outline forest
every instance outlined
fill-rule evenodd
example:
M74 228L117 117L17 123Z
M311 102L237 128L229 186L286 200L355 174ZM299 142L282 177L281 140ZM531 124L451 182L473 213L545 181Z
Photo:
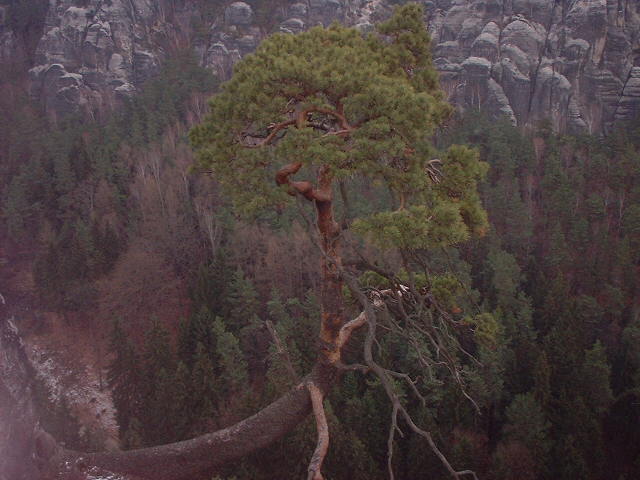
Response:
M467 230L429 230L429 242L416 240L421 231L414 223L387 230L383 211L404 211L404 198L394 176L386 182L349 173L340 178L339 189L349 192L334 201L341 224L353 227L344 237L343 261L365 298L385 296L370 351L387 376L382 379L360 363L370 338L358 330L342 352L346 364L336 387L327 392L324 405L331 441L322 472L327 479L380 479L448 478L451 473L420 435L399 418L396 403L431 436L450 465L475 472L480 479L631 479L640 477L640 158L640 121L617 125L605 136L554 132L548 122L526 130L476 111L448 115L435 111L427 152L445 161L433 174L437 181L472 185L487 216L469 206ZM317 242L313 208L299 188L290 202L281 188L262 210L250 202L260 183L236 184L237 202L218 180L227 174L193 155L209 116L208 97L225 98L219 81L187 51L176 51L140 92L104 118L47 120L22 86L10 80L0 84L0 152L3 256L32 279L33 289L26 295L18 284L4 288L33 309L55 312L65 324L93 335L105 349L104 382L114 401L121 449L128 450L176 442L233 425L284 394L312 370L318 355L318 321L323 311L321 262L328 262ZM222 467L213 478L220 480L304 478L316 444L316 420L311 416L270 446ZM100 452L106 439L81 427L69 404L52 405L44 391L37 399L44 428L72 449ZM341 289L349 318L357 317L362 300L345 285ZM473 181L446 167L448 160L474 170ZM291 134L292 141L273 154L283 156L306 139ZM339 158L336 141L325 147ZM308 122L326 123L326 118L310 116ZM383 379L391 379L392 398Z

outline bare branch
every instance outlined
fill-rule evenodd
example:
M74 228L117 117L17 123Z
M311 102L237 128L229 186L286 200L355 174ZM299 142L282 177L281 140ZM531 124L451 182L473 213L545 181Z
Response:
M456 471L451 465L443 453L439 450L430 433L419 428L413 421L409 414L401 403L399 398L393 387L393 383L389 377L389 373L374 360L373 356L372 347L375 339L376 321L376 315L372 305L369 300L360 289L356 279L351 275L342 271L345 281L364 309L365 315L368 325L368 330L364 345L364 355L366 363L377 376L393 405L394 409L398 408L398 411L406 422L414 432L426 438L429 445L434 453L436 454L452 477L458 479L465 475L472 475L475 480L477 480L476 474L470 470Z
M359 371L365 374L369 372L370 368L365 365L361 364L345 364L341 361L338 361L333 364L338 370L347 371Z
M323 404L323 395L320 389L311 381L306 384L311 399L314 416L315 416L318 436L317 445L310 462L308 469L308 480L324 480L321 471L322 465L327 453L329 445L329 431Z
M391 417L391 421L389 430L389 434L387 442L387 455L388 459L387 464L388 466L389 480L395 480L395 477L392 463L393 451L393 444L396 430L400 432L397 423L398 405L394 403Z
M388 374L397 378L404 379L409 385L416 396L420 401L423 406L426 404L426 400L422 394L419 391L416 386L417 381L412 380L408 374L404 373L396 372L391 370L385 369Z
M292 125L296 124L296 119L291 119L277 124L272 124L268 127L272 131L263 140L256 144L252 145L241 145L247 148L259 148L267 145L271 143L275 138L280 131Z

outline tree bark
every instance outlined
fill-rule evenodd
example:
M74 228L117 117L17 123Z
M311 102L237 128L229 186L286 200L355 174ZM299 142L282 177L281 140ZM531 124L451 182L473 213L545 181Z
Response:
M320 298L321 302L321 321L320 338L322 343L320 353L328 363L334 364L340 360L340 349L337 343L339 332L344 323L343 281L340 274L342 263L339 245L340 228L334 218L332 186L332 177L327 167L321 167L318 180L320 199L316 198L315 203L317 214L317 226L320 238L323 255L321 259L321 269L322 277Z

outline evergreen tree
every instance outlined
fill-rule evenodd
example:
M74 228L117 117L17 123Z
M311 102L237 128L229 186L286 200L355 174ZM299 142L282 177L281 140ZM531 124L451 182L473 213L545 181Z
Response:
M226 319L226 324L230 331L235 335L239 334L241 330L249 324L253 317L259 313L258 295L250 279L246 278L242 269L238 268L233 275L229 284L228 296L229 314Z
M235 395L240 394L247 386L248 375L247 370L247 364L241 351L238 340L231 332L227 331L224 324L220 318L216 318L212 326L212 330L216 345L216 356L218 360L218 395L222 398L229 400Z
M550 385L551 369L545 350L540 352L540 353L536 362L533 373L534 385L533 393L536 401L544 409L546 409L551 398L551 389Z
M233 271L230 267L227 254L223 248L218 248L215 256L210 263L201 265L198 270L194 284L191 290L191 297L196 305L206 306L211 313L215 316L217 315L226 318L229 313L228 297L230 286L233 276Z
M171 387L174 393L172 400L173 402L171 412L172 431L175 439L186 439L189 435L191 426L193 422L194 413L191 408L191 375L188 368L183 362L179 361L176 368L173 383Z
M120 320L116 318L111 334L110 349L113 355L113 361L108 365L107 381L112 393L113 402L116 409L116 417L121 438L130 438L123 443L127 445L139 445L132 436L135 430L137 439L140 434L141 429L135 426L131 428L131 422L141 414L142 400L142 384L140 360L131 341L130 337L124 329Z
M583 395L589 407L595 416L600 417L607 411L613 400L613 395L610 385L610 380L611 368L608 362L605 350L600 341L596 341L592 348L585 352L585 357L580 376L583 382Z
M213 359L216 351L215 339L211 330L214 319L213 313L203 304L197 312L192 313L187 321L181 322L178 344L178 353L179 359L185 363L189 367L193 365L198 344L201 343L206 351Z
M548 435L550 424L546 419L543 411L532 393L521 394L516 395L506 411L505 439L512 440L521 442L531 453L535 461L539 471L543 470L546 464L548 455L550 448L550 443Z
M162 327L157 319L153 319L149 330L146 335L145 348L143 359L144 378L142 382L142 401L143 407L138 417L142 426L142 435L146 445L162 443L171 437L170 421L168 417L174 404L172 396L173 391L171 387L173 374L175 367L175 359L171 350L168 332Z
M196 349L196 354L194 363L191 374L191 406L193 414L193 433L199 433L205 431L214 418L220 397L212 363L208 354L202 344L198 343Z

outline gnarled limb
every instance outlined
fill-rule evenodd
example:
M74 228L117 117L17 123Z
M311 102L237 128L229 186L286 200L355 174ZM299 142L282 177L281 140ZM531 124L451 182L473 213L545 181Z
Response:
M244 147L249 148L259 148L269 144L274 140L278 133L289 126L296 124L296 120L288 120L279 123L270 125L269 128L272 131L265 138L258 143L254 145L243 145Z

